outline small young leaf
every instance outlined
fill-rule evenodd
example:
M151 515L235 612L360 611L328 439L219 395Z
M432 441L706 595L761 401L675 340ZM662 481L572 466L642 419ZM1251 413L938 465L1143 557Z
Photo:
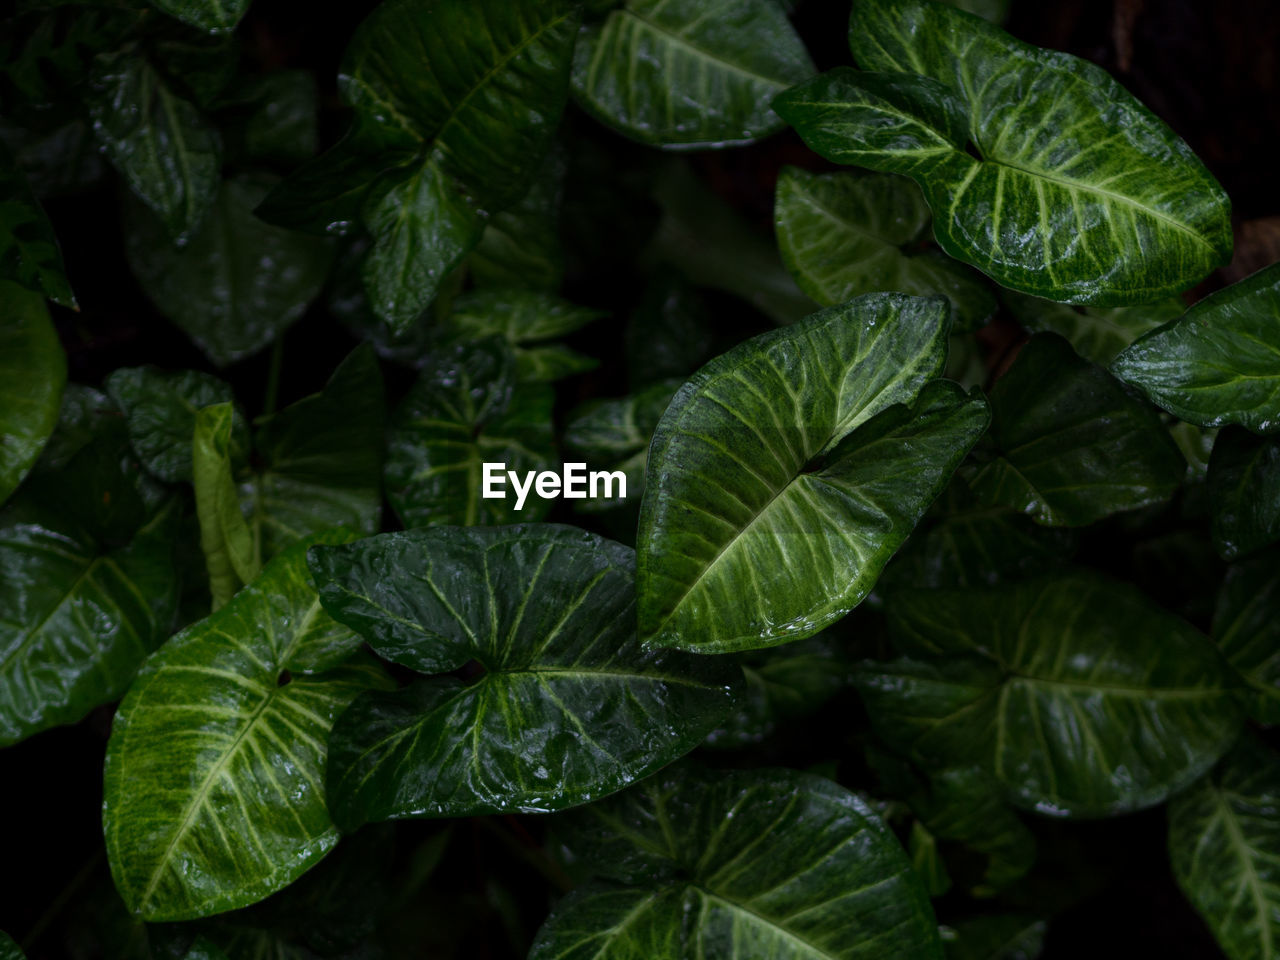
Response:
M1275 944L1280 937L1280 801L1280 762L1272 751L1251 736L1245 736L1210 778L1206 777L1170 803L1168 845L1175 878L1189 900L1206 921L1227 956L1239 960L1268 960L1275 955Z
M912 659L864 664L854 677L877 731L893 747L908 752L928 768L976 764L995 777L1012 803L1051 816L1104 817L1156 805L1202 776L1233 743L1242 724L1226 665L1208 640L1183 621L1153 604L1135 589L1083 572L1054 575L988 589L901 591L889 597L888 609L896 647Z
M928 896L894 836L860 797L818 776L789 770L697 771L682 768L657 776L621 795L572 813L566 822L568 846L605 878L581 887L558 905L535 939L529 960L622 960L626 958L700 957L712 960L800 956L820 960L941 960L942 950Z
M430 354L416 383L394 414L388 448L385 476L389 502L406 526L498 524L543 518L551 505L532 491L519 511L514 493L502 498L482 498L482 462L500 462L516 473L553 469L556 465L551 422L554 393L545 383L516 383L515 359L503 338L493 337L477 342L446 346Z
M232 441L235 414L233 403L223 402L198 411L195 416L192 446L192 475L201 533L201 546L206 559L213 610L217 610L226 604L241 586L254 580L261 568L261 548L242 513L235 478Z
M1114 374L1140 388L1152 401L1179 418L1204 427L1237 424L1263 434L1280 428L1280 345L1274 332L1280 320L1280 262L1199 301L1180 319L1144 336L1121 354L1112 365Z
M1219 433L1214 443L1207 476L1212 510L1212 530L1215 546L1223 559L1232 560L1251 553L1280 539L1280 439L1259 438L1238 427L1229 427Z
M267 181L257 178L242 178L223 182L209 217L181 250L166 242L159 221L138 203L125 207L126 252L133 272L155 305L197 343L216 365L223 367L265 348L299 318L322 288L334 253L331 242L269 225L252 215L253 208L267 190Z
M574 54L573 89L578 103L603 122L641 143L678 148L721 147L748 143L781 129L783 124L769 106L777 94L812 75L814 65L776 0L628 0L599 23L584 27Z
M288 885L332 849L339 837L326 809L322 786L329 732L336 715L362 690L392 686L380 669L364 663L343 664L359 647L359 638L331 619L321 608L306 569L305 553L312 543L341 543L350 535L338 532L303 541L281 555L222 609L173 637L145 666L116 714L105 761L103 823L109 861L118 892L134 915L151 922L192 919L250 904Z
M95 63L88 105L96 134L108 158L124 178L135 195L154 211L172 240L185 243L202 223L218 192L222 148L219 133L190 101L176 95L146 59L125 53L100 56Z
M1078 357L1067 342L1055 334L1038 334L1022 348L1015 362L991 392L992 432L997 456L979 470L970 483L975 494L985 502L1021 510L1041 523L1057 526L1082 526L1119 511L1129 510L1167 500L1185 476L1185 460L1154 412L1133 397L1107 372Z
M679 390L660 422L651 445L637 542L640 632L645 643L713 653L756 648L809 636L843 615L866 596L883 568L988 424L986 401L942 382L920 395L926 382L941 371L949 306L943 299L876 293L821 312L798 325L754 338L708 364Z
M778 176L774 217L779 247L785 263L803 290L822 306L836 305L862 294L893 290L920 296L945 295L951 303L952 330L971 330L987 322L996 309L996 300L981 277L959 263L937 253L909 253L906 249L916 243L929 222L929 211L918 188L908 179L891 175L841 173L817 175L786 166Z
M1280 547L1259 554L1232 566L1220 588L1211 631L1225 658L1241 677L1245 684L1241 697L1250 715L1258 722L1269 725L1280 723L1280 574Z
M465 816L508 811L545 812L582 804L620 789L690 751L721 721L730 706L733 665L682 654L643 652L634 635L633 551L577 529L552 524L473 529L450 527L383 535L348 546L312 551L311 564L326 611L361 633L378 654L425 673L444 673L476 659L486 672L469 686L451 677L428 678L401 692L363 695L340 719L334 731L328 777L329 800L336 820L348 829L371 820L416 816Z
M41 294L21 289L11 283L0 281L0 504L7 500L34 464L57 422L67 371L66 359Z

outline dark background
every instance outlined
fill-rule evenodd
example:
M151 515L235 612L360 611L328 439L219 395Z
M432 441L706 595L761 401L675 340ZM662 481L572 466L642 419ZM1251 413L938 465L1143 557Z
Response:
M1014 0L1006 29L1024 40L1083 56L1105 67L1188 142L1219 179L1233 201L1237 253L1230 267L1209 278L1192 295L1202 295L1280 258L1280 201L1274 145L1280 126L1280 4L1273 0ZM108 706L75 727L48 731L0 754L0 888L0 927L21 939L42 928L31 957L95 956L94 946L66 952L67 928L107 883L100 848L101 765L112 711ZM1163 810L1098 823L1042 824L1042 872L1087 876L1093 891L1052 919L1045 958L1112 957L1212 958L1221 956L1204 926L1177 890L1168 866ZM201 353L150 305L133 280L123 255L116 190L110 182L91 193L47 201L83 311L53 308L69 361L71 380L96 386L115 367L144 364L213 370ZM462 957L512 957L505 908L536 930L555 887L511 849L538 852L541 826L532 820L507 818L498 824L458 824L446 864L455 885L481 905L474 916L453 918L471 924ZM355 26L374 4L256 0L240 28L247 56L263 66L312 69L321 81L322 143L333 143L346 123L333 84L342 52ZM616 394L624 364L622 322L641 294L642 280L571 257L564 295L576 301L613 310L614 317L585 330L573 344L604 359L601 369L562 386L561 412L584 398ZM691 162L707 183L768 234L776 170L786 162L821 170L823 163L787 132L753 147L695 156ZM281 403L315 391L356 341L325 309L323 297L285 337ZM844 732L861 710L855 698L838 700L805 724L798 739L776 738L773 761L797 766L851 753ZM847 0L798 0L794 21L821 70L846 63ZM261 407L270 351L221 371L252 416ZM639 151L588 121L571 106L567 119L571 132L623 157ZM735 301L712 297L716 317L738 337L768 324ZM985 338L994 369L1022 334L1011 321L1000 317ZM508 876L517 904L485 913L490 866ZM616 235L603 225L597 242L625 249L636 241L625 223ZM392 400L410 383L412 372L386 367ZM397 848L441 829L435 825L408 824ZM426 946L405 956L447 956ZM569 195L592 185L569 183Z

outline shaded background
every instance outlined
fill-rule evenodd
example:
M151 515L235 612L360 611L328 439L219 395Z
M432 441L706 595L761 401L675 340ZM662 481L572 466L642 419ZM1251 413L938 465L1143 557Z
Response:
M1024 40L1083 56L1105 67L1180 134L1218 177L1234 202L1235 260L1192 292L1196 298L1280 258L1280 193L1272 144L1280 127L1280 4L1272 0L1013 0L1006 29ZM37 933L31 957L114 956L109 882L100 848L101 765L113 709L108 706L75 727L49 731L0 753L0 806L5 838L0 849L0 925L22 941ZM567 880L548 856L542 824L533 818L493 818L453 824L408 823L358 838L373 875L420 898L403 905L405 956L522 957L523 945ZM1050 927L1045 959L1089 957L1215 958L1222 954L1174 884L1167 861L1163 809L1104 822L1063 824L1035 821L1042 857L1027 892L1059 899L1056 885L1072 889ZM565 229L569 253L565 297L612 311L613 315L572 337L571 345L602 358L601 368L561 384L559 416L584 399L617 394L626 370L623 323L642 295L645 279L629 267L659 218L643 187L657 153L633 146L588 120L571 106L566 117L570 163ZM79 315L53 306L73 381L98 386L111 369L146 364L215 371L231 382L250 416L261 410L269 351L217 372L183 334L156 312L133 280L124 257L116 188L110 179L92 192L46 201L83 309ZM321 143L332 144L346 123L333 83L345 44L373 4L256 0L240 28L246 57L263 67L312 69L321 83ZM752 147L690 157L698 176L769 238L776 171L785 163L826 168L792 133L784 133ZM867 782L856 728L866 729L856 697L845 695L796 729L783 729L747 758L726 755L723 761L796 766L837 762L843 783ZM281 404L318 389L357 339L327 311L322 296L285 337ZM1184 578L1216 578L1222 571L1178 564L1143 571L1109 548L1117 527L1103 524L1089 533L1082 548L1087 558L1136 578L1160 601L1178 604ZM798 0L794 21L821 70L847 63L847 0ZM727 341L768 328L768 320L728 295L709 294L713 320ZM993 373L1006 364L1023 333L1008 317L998 317L982 337ZM449 878L442 887L414 880L445 828L452 834L435 875ZM632 171L631 187L593 176L578 150ZM590 218L600 190L624 194L625 218ZM394 402L412 380L412 371L386 366L389 395ZM944 922L950 908L946 896L936 903ZM366 878L355 890L377 891ZM551 517L582 523L576 514Z

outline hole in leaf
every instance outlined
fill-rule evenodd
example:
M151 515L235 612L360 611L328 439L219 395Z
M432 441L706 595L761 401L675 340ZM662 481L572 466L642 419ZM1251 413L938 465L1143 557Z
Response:
M288 685L292 679L291 673L287 670L282 670L277 677L277 686L282 687Z

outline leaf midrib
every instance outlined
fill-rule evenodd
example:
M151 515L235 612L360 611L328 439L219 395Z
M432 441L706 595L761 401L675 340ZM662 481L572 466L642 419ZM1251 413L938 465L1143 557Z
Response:
M628 17L634 20L637 24L666 39L670 45L680 47L688 51L696 58L708 61L752 80L758 81L779 89L784 89L790 85L788 81L763 75L727 60L696 45L688 39L653 21L643 17L631 10L624 9L615 11L613 15L620 18Z

